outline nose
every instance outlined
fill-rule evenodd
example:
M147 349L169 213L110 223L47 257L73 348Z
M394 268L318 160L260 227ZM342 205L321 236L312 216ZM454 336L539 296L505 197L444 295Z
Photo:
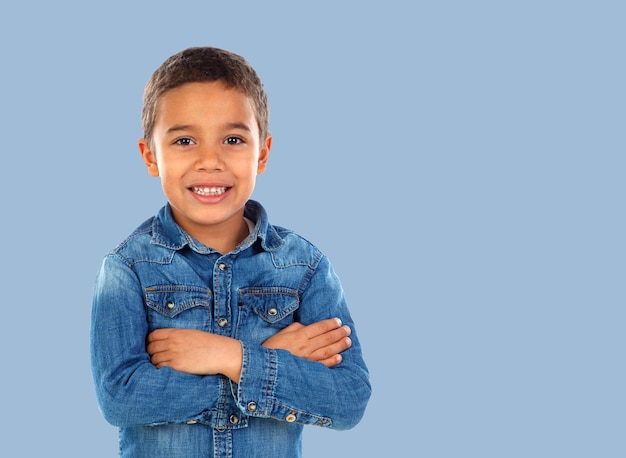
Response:
M219 147L206 146L202 148L198 148L195 166L196 170L212 172L215 171L220 171L224 169L224 164L221 151Z

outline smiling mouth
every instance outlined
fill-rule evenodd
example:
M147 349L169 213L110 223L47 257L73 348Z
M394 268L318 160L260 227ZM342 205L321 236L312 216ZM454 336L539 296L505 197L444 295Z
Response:
M191 191L197 194L204 196L217 196L225 193L229 188L227 187L191 187Z

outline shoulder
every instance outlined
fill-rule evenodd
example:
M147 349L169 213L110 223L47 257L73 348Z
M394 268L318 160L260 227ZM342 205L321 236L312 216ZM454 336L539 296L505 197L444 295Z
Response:
M319 250L313 243L298 233L288 228L281 226L276 225L271 226L276 233L284 242L289 243L301 245L315 250Z
M131 263L138 253L145 250L149 247L153 232L153 227L155 218L151 217L138 226L135 230L108 253L107 257L119 257L127 260Z
M133 231L111 251L111 254L126 252L135 245L147 242L151 239L153 230L152 229L155 218L151 217L146 220Z
M249 200L246 206L246 216L256 223L256 230L260 239L263 250L271 255L274 265L278 267L299 266L307 266L315 269L324 256L317 246L307 239L294 231L283 226L271 224L267 213L264 207L257 201Z
M112 250L107 257L117 257L121 259L129 265L144 261L149 262L166 263L170 261L173 253L184 245L186 241L181 235L177 227L173 227L170 221L163 215L166 215L167 207L165 207L154 216L147 219L142 223L127 237Z
M280 226L273 225L272 228L281 241L279 248L273 251L272 254L276 262L281 265L306 264L313 268L315 268L325 256L317 246L301 235L290 229Z

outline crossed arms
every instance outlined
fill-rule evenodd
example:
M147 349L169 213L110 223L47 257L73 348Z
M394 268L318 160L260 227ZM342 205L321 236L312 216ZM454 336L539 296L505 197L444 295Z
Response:
M240 380L242 361L242 349L239 340L198 330L165 328L155 330L148 335L147 352L151 356L151 361L157 368L168 367L178 371L196 375L208 375L223 374L236 383ZM317 322L307 326L297 323L293 323L266 340L262 345L267 348L284 349L296 356L312 361L320 362L329 368L338 365L342 360L341 353L351 346L350 327L342 325L340 319L334 318Z

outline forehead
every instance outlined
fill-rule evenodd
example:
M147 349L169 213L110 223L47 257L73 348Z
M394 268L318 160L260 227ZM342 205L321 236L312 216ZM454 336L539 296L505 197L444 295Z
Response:
M219 81L213 82L199 82L187 83L167 91L162 95L157 106L156 121L165 121L174 118L181 118L206 117L207 120L216 118L235 117L241 120L251 118L256 121L256 117L251 99L239 89L230 87Z

